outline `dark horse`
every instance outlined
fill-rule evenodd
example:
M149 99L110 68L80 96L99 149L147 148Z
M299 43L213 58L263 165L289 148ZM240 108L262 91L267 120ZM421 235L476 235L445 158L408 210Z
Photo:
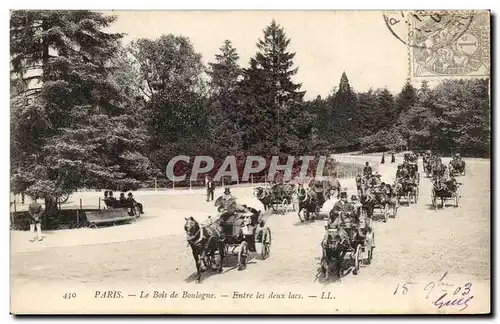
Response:
M196 264L197 272L197 281L200 282L201 278L201 272L206 270L207 265L211 267L216 263L215 258L217 251L219 256L219 261L217 265L217 271L222 273L222 265L225 253L225 249L223 241L221 237L221 231L216 228L217 225L213 224L206 226L202 226L192 217L185 218L186 222L184 227L187 237L187 241L192 250L192 253Z
M300 212L304 210L304 219L309 221L309 216L312 212L313 215L312 218L313 222L315 219L315 215L319 218L319 209L321 208L319 198L317 194L314 190L310 188L307 190L302 187L297 189L297 194L299 203L298 214L300 218Z
M337 229L328 229L321 244L323 252L323 255L321 261L321 270L327 281L332 273L334 279L340 279L342 275L342 270L344 266L344 259L346 254L352 247L354 243L345 229L341 227Z
M253 195L262 203L264 207L264 211L271 209L272 205L272 193L269 189L262 187L256 187L255 189L254 187Z

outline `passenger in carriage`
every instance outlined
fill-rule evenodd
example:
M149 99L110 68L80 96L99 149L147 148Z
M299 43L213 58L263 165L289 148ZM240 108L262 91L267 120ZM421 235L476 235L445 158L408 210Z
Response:
M448 178L447 178L445 182L447 189L451 192L455 192L457 188L457 183L456 179L452 173L450 173Z
M373 178L373 185L375 188L380 187L380 186L382 183L381 179L381 175L378 173L377 172Z
M402 177L402 171L403 165L401 164L399 164L397 168L396 174L396 178L398 179Z
M336 203L330 213L329 226L331 228L335 228L341 231L346 231L346 237L351 241L355 240L357 232L356 227L357 229L358 221L355 216L355 209L352 203L348 202L347 197L347 192L343 191L340 196L341 200Z
M244 206L238 205L236 202L236 198L231 193L230 188L226 188L222 197L224 209L218 214L216 222L221 226L227 222L230 217L237 213L242 213L243 218L244 217L253 215L253 213Z
M348 214L350 215L354 213L354 206L350 203L348 202L347 197L347 193L346 191L342 191L340 195L340 200L336 202L329 215L330 215L330 222L333 224L338 217L341 213Z

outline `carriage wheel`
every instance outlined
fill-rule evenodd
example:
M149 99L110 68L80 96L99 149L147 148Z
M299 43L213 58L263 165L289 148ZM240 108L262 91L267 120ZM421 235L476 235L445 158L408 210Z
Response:
M367 258L366 263L370 265L373 258L373 252L375 245L375 236L373 231L370 232L370 236L371 237L367 238L366 250L367 248Z
M91 223L91 225L90 223L88 227L90 228L97 229L98 228L96 224L95 223Z
M328 280L330 276L330 268L328 260L327 260L326 256L323 256L320 263L321 269L321 271L324 276L325 280Z
M361 245L357 244L356 249L354 256L354 264L355 262L353 273L355 275L359 274L360 262Z
M68 194L63 194L63 195L57 198L57 202L60 203L64 203L68 201L70 195Z
M246 241L244 241L240 244L240 248L238 254L238 270L243 270L246 268L248 255L248 245Z
M272 239L271 236L271 230L267 227L262 231L261 250L260 256L262 260L263 260L268 258L270 254L270 248Z

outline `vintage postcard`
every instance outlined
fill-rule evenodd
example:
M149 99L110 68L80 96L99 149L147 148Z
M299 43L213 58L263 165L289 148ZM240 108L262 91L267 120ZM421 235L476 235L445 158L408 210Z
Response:
M159 11L11 10L10 15L10 182L11 314L487 314L491 312L491 216L490 197L491 83L491 14L488 10L432 11Z

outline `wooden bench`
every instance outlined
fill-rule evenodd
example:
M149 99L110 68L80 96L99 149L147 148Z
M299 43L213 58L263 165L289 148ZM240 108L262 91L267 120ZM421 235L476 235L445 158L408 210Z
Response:
M114 208L116 209L111 209L95 211L86 211L86 216L89 223L94 225L119 222L133 220L138 216L130 216L127 208Z

